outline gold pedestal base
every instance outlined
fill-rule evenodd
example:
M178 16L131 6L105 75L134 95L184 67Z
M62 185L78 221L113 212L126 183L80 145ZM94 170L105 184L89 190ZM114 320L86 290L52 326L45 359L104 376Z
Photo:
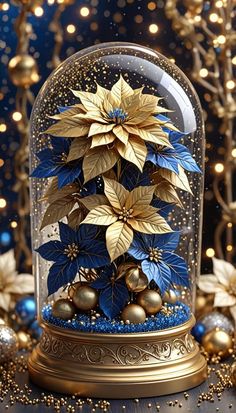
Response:
M59 328L45 324L43 333L40 343L33 352L29 360L29 370L31 379L40 386L49 390L63 393L76 394L87 397L123 399L127 398L148 397L174 393L185 390L198 385L206 379L206 362L204 358L199 352L198 346L190 334L190 330L194 324L194 316L189 321L179 326L165 330L147 333L119 334L106 334L80 333Z

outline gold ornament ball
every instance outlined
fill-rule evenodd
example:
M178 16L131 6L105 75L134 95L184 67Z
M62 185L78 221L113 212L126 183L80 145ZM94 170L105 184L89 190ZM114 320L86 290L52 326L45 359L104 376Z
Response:
M230 351L233 347L233 340L230 334L229 334L225 331L218 328L217 328L208 332L204 335L202 340L202 344L205 350L211 355L218 355L222 357L222 358L227 357L230 353Z
M86 311L94 309L97 306L98 302L98 298L99 296L97 291L93 288L89 286L85 285L79 285L74 292L72 299L76 307L81 310Z
M231 378L232 382L234 385L235 387L236 385L236 362L234 362L231 366Z
M31 343L31 339L30 335L23 331L19 331L17 334L18 344L19 350L24 350L28 349Z
M128 322L132 323L133 324L137 324L144 323L146 319L146 314L144 310L140 305L134 304L128 304L123 310L121 316L122 320L127 323Z
M162 301L161 297L159 293L153 290L145 289L145 290L139 293L137 297L137 303L145 310L147 314L152 315L156 314L161 308L162 306Z
M205 307L207 304L207 302L206 297L199 295L201 296L197 296L196 299L196 306L195 304L196 311L200 311L205 308Z
M81 281L77 282L76 282L70 285L68 289L68 294L69 298L71 298L72 299L75 292L78 287L79 289L79 286L86 285L87 285L87 282L86 281L82 282L84 281L79 282Z
M69 320L73 318L75 314L76 310L75 307L71 301L67 299L63 299L63 298L54 302L53 306L52 307L52 313L54 317L56 317L60 318L64 320Z
M5 326L0 326L0 364L7 361L12 360L15 356L17 352L18 348L18 345L17 336L13 329L9 327Z
M175 304L177 302L178 298L174 290L168 290L167 292L166 290L162 297L163 301L168 303L171 304Z
M148 279L146 276L139 267L133 267L126 271L125 280L127 286L130 291L138 293L146 289L149 283Z
M37 64L35 60L32 56L28 55L17 55L11 59L8 66L10 78L15 86L26 87L28 87L37 82L39 79Z

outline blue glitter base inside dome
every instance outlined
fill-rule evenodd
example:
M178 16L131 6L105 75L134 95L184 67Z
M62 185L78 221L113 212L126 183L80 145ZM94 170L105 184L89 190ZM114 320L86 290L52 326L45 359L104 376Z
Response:
M91 320L90 315L82 313L76 314L72 320L66 321L52 315L52 309L51 305L45 306L42 310L42 317L44 321L58 327L82 332L101 333L132 333L147 332L161 330L177 326L186 322L187 322L191 314L190 308L185 304L178 302L175 304L169 304L165 307L172 312L168 315L161 312L157 313L155 316L149 317L147 319L144 323L136 324L123 324L120 319L110 320L103 316L102 315L95 320Z

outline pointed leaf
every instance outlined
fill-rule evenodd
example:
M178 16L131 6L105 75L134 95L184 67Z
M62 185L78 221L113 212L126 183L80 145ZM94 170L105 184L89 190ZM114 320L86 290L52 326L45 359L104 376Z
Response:
M114 180L110 179L104 177L104 191L111 205L115 208L119 210L121 210L122 209L129 194L129 193L121 184Z
M172 185L168 182L164 180L157 184L155 191L155 195L163 201L170 203L174 203L178 205L179 207L183 208L183 205L176 191Z
M67 157L67 162L68 162L79 159L80 158L84 156L85 154L89 149L91 144L91 140L87 138L77 138L79 139L74 139L71 144L68 156Z
M133 136L130 136L129 140L128 140L126 145L119 141L116 143L116 147L119 153L123 158L137 166L141 172L142 172L146 157L147 153L147 149L145 144L142 140L137 137Z
M93 209L100 205L109 205L109 203L106 196L100 194L96 194L94 195L87 196L83 198L78 199L80 200L78 201L83 204L87 209L91 211Z
M105 289L101 291L99 298L99 305L102 310L107 317L111 319L119 315L119 314L123 309L128 301L129 297L129 293L125 283L123 280L118 280L114 284L110 283Z
M165 220L165 219L155 212L149 212L149 209L146 208L140 215L132 219L127 220L134 230L147 234L161 234L165 233L172 232L172 230Z
M129 133L120 125L118 125L114 127L112 131L119 140L125 145L127 145L128 140L129 136Z
M116 137L113 133L113 132L104 133L95 135L92 137L92 141L91 148L97 147L98 146L107 145L113 142L116 138Z
M114 124L104 124L93 122L90 127L88 136L90 137L97 134L102 134L110 132L113 129L114 125Z
M192 194L191 188L190 188L187 176L181 166L179 166L179 174L177 174L172 171L165 169L160 169L159 172L160 176L161 176L168 181L173 185Z
M58 113L52 116L49 117L52 119L59 120L63 119L67 117L71 117L79 114L84 112L84 109L82 105L81 104L77 104L77 105L67 107L62 111L59 112L61 113Z
M168 289L171 282L171 274L170 270L167 265L163 262L161 261L157 263L154 262L149 260L143 260L141 264L142 269L146 276L148 277L149 281L154 280L160 289L162 294Z
M85 224L103 225L107 226L117 221L118 217L114 212L113 208L111 206L103 205L95 208L90 211L82 223Z
M184 259L175 254L171 252L166 252L166 251L162 253L162 258L171 270L171 277L172 283L184 286L189 287L189 277L186 263Z
M128 251L128 250L133 239L133 231L128 225L121 221L118 221L113 224L109 226L106 232L106 241L107 247L111 260L112 261L113 261L118 257Z
M75 208L68 216L68 224L74 231L78 230L80 224L84 218L84 215L80 208Z
M136 188L135 188L130 192L126 202L125 205L127 209L133 208L134 210L134 214L132 215L136 215L136 210L141 211L147 206L151 203L155 189L155 185L150 185L152 186L140 186Z
M76 275L78 269L76 260L71 261L67 262L64 264L56 264L56 263L52 265L49 271L48 277L47 279L48 295L50 295L56 292L61 287L73 281Z
M101 106L101 100L99 96L95 93L78 91L72 90L72 91L74 95L75 96L79 98L86 111L97 111Z
M78 137L82 137L87 135L89 131L89 126L85 124L83 122L78 119L72 118L66 118L60 121L59 121L48 128L45 132L45 133L50 134L57 137L71 138Z
M134 94L133 90L129 85L124 79L121 75L119 79L116 83L115 83L111 89L111 92L115 97L117 99L120 101L125 98Z
M100 148L95 148L90 150L85 156L83 162L83 169L85 182L86 182L107 171L113 167L116 163L118 159L118 155L115 150L102 147L98 147Z
M45 227L50 224L52 224L58 221L64 217L69 214L69 213L75 205L76 201L73 197L69 196L62 198L56 200L56 201L49 205L44 215L40 229L42 230Z

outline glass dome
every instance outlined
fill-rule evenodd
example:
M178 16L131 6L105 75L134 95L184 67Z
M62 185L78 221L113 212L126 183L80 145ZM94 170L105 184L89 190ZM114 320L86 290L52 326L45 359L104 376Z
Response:
M150 331L169 328L185 322L189 317L194 306L196 279L199 273L201 244L203 181L204 135L202 113L198 98L189 80L175 65L158 53L142 46L126 43L106 43L83 50L70 57L57 68L44 84L35 102L31 118L31 138L30 143L31 165L32 239L38 312L43 321L60 327L86 332L124 333Z

